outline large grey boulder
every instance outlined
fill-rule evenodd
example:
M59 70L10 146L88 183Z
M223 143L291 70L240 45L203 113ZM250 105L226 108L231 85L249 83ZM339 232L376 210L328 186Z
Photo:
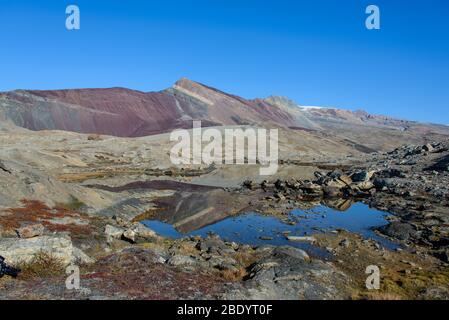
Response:
M80 250L74 247L70 238L66 237L41 236L27 239L16 239L8 238L0 239L0 255L4 257L9 264L14 265L18 265L31 262L37 254L44 252L61 261L62 265L68 265L72 263L90 263L94 261L91 259Z
M345 289L347 278L345 275L337 270L331 265L318 260L313 260L303 250L287 246L268 249L264 257L252 265L249 269L248 279L242 283L237 283L229 286L222 298L227 299L259 299L261 300L272 299L344 299L346 294Z

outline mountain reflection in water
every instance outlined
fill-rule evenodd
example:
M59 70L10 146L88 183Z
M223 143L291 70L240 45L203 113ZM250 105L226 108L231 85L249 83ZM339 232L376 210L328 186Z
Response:
M252 212L235 216L208 215L214 210L208 210L206 205L200 210L189 216L184 214L167 216L161 213L150 220L141 221L162 236L177 238L195 235L205 236L209 233L217 234L225 240L252 245L261 245L265 244L276 245L289 245L306 249L310 249L310 244L289 241L285 236L286 233L293 236L300 236L316 234L337 229L341 229L360 234L366 238L374 239L386 248L393 249L399 246L376 234L372 229L388 224L385 219L386 213L373 209L362 203L353 203L349 200L342 199L338 201L327 202L305 210L297 209L293 210L286 216L282 218L264 215Z

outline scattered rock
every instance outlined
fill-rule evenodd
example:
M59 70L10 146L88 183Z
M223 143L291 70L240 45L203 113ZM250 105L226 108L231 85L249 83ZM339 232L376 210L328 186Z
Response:
M286 237L289 241L302 242L314 242L317 240L314 237L310 236L288 236Z

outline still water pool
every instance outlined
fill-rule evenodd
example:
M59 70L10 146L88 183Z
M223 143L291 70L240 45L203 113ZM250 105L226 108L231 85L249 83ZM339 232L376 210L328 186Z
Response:
M287 233L292 236L298 236L311 235L341 229L360 234L364 237L375 240L384 247L390 249L396 249L398 245L376 234L372 229L388 224L385 219L386 213L373 209L362 203L353 204L347 211L340 211L323 206L318 206L308 210L302 210L296 209L290 212L287 219L281 219L256 213L248 213L228 218L185 234L178 232L172 225L154 220L147 220L142 222L162 236L174 238L178 238L195 235L206 236L210 233L218 234L223 240L253 245L289 245L312 251L319 255L324 254L308 243L289 241L285 235Z

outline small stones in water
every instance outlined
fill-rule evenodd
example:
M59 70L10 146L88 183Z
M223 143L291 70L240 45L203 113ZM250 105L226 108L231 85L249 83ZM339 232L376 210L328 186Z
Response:
M269 236L260 236L259 239L262 240L268 241L273 240L273 237Z
M314 237L310 236L288 236L286 237L289 241L304 242L316 242L316 239Z

